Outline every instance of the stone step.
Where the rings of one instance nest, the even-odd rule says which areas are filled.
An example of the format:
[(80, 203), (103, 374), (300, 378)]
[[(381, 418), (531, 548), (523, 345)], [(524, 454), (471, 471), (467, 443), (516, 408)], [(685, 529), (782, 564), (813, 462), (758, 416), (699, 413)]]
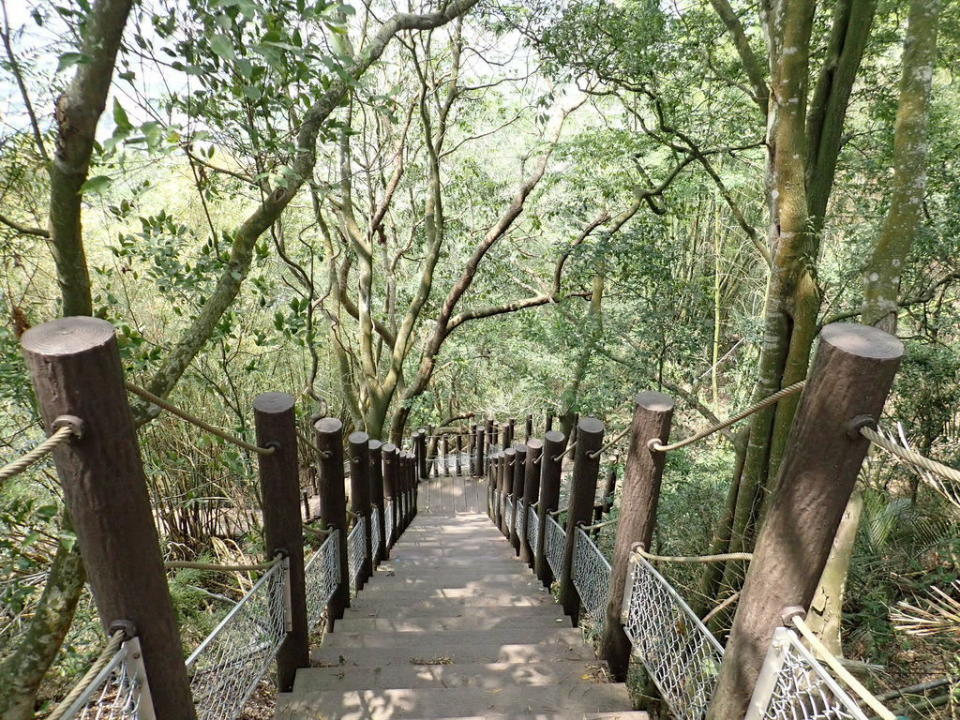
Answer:
[(456, 648), (468, 646), (473, 643), (534, 644), (548, 645), (557, 643), (582, 644), (582, 632), (577, 628), (552, 626), (547, 628), (537, 627), (520, 627), (495, 630), (452, 630), (440, 633), (382, 632), (373, 633), (341, 631), (336, 626), (334, 632), (325, 637), (323, 645), (330, 649), (361, 648), (403, 648), (412, 646), (422, 640), (429, 643), (435, 638), (443, 639), (449, 648)]
[(407, 718), (403, 720), (650, 720), (650, 716), (646, 712), (640, 711), (621, 711), (619, 712), (597, 713), (552, 713), (522, 714), (510, 713), (506, 714), (498, 713), (491, 713), (466, 717), (461, 716), (442, 718)]
[(471, 612), (458, 617), (439, 617), (433, 616), (404, 620), (381, 618), (347, 616), (336, 623), (336, 633), (433, 633), (464, 630), (491, 631), (505, 629), (511, 632), (520, 628), (527, 628), (543, 630), (558, 627), (565, 628), (570, 626), (569, 619), (558, 616), (554, 613), (515, 615), (516, 616), (476, 618)]
[(348, 668), (336, 667), (303, 669), (297, 673), (294, 693), (299, 694), (335, 690), (341, 691), (392, 688), (470, 687), (491, 690), (512, 686), (547, 686), (566, 685), (579, 682), (592, 682), (604, 676), (603, 665), (596, 661), (569, 661), (556, 663), (515, 663), (424, 665), (401, 665)]
[[(449, 615), (462, 610), (471, 612), (477, 608), (488, 609), (495, 608), (516, 609), (532, 607), (557, 607), (547, 593), (535, 595), (513, 596), (505, 601), (501, 596), (493, 597), (461, 594), (457, 597), (445, 597), (441, 596), (413, 598), (408, 595), (402, 602), (385, 602), (381, 599), (371, 598), (368, 591), (364, 589), (359, 596), (351, 601), (351, 608), (360, 613), (376, 611), (386, 614), (399, 613), (427, 614), (439, 613)], [(402, 617), (401, 614), (391, 616)]]
[(471, 587), (461, 586), (448, 588), (427, 586), (421, 587), (385, 589), (372, 583), (361, 591), (360, 596), (370, 600), (398, 605), (405, 605), (422, 600), (444, 598), (479, 600), (481, 605), (490, 605), (489, 599), (503, 605), (516, 605), (518, 601), (538, 595), (542, 598), (544, 603), (553, 601), (539, 583), (533, 582), (516, 587)]
[(536, 620), (568, 622), (559, 607), (553, 604), (538, 606), (514, 607), (496, 607), (468, 606), (457, 604), (412, 611), (406, 607), (384, 607), (379, 604), (359, 605), (359, 600), (354, 600), (344, 618), (337, 622), (337, 628), (345, 631), (382, 630), (383, 626), (375, 620), (393, 624), (394, 631), (405, 631), (405, 627), (422, 631), (432, 631), (429, 620), (441, 623), (448, 629), (455, 629), (449, 624), (463, 621), (477, 623), (476, 629), (486, 629), (488, 623), (520, 623)]
[(398, 664), (412, 665), (514, 663), (548, 663), (568, 661), (589, 661), (595, 658), (593, 650), (578, 640), (575, 644), (561, 642), (552, 644), (512, 643), (505, 644), (493, 641), (479, 641), (469, 646), (454, 646), (448, 643), (443, 636), (429, 635), (398, 648), (386, 648), (330, 647), (326, 641), (319, 647), (312, 650), (311, 659), (314, 663), (328, 666), (344, 665), (348, 672), (350, 667), (381, 667)]
[(549, 687), (510, 686), (489, 690), (478, 688), (413, 688), (378, 690), (325, 691), (304, 693), (295, 692), (278, 697), (276, 719), (321, 717), (342, 720), (398, 720), (402, 718), (433, 718), (475, 715), (487, 717), (492, 713), (512, 717), (545, 713), (585, 713), (610, 712), (630, 706), (627, 690), (622, 684), (597, 684), (581, 682)]
[(456, 587), (473, 588), (482, 586), (487, 588), (523, 591), (540, 584), (533, 574), (520, 573), (484, 572), (482, 568), (473, 573), (450, 574), (442, 570), (434, 571), (423, 569), (414, 574), (406, 574), (378, 577), (376, 587), (371, 583), (364, 589), (384, 595), (402, 589), (415, 589), (423, 587)]

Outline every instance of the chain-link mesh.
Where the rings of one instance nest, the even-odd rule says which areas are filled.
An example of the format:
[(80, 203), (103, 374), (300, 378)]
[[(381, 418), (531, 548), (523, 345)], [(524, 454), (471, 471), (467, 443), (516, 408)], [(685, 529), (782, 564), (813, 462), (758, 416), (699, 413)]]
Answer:
[(527, 539), (530, 547), (535, 555), (538, 554), (539, 524), (539, 518), (537, 508), (533, 505), (529, 505), (527, 509), (528, 522), (527, 527)]
[(565, 530), (559, 524), (549, 513), (546, 517), (547, 524), (544, 541), (546, 546), (545, 551), (546, 558), (555, 578), (561, 577), (563, 571), (566, 536)]
[(631, 579), (623, 607), (622, 620), (625, 632), (632, 642), (634, 653), (642, 662), (676, 718), (683, 720), (699, 720), (704, 716), (715, 687), (723, 651), (718, 642), (664, 577), (642, 557), (635, 555), (630, 559)]
[(318, 549), (313, 554), (305, 565), (305, 585), (308, 625), (312, 629), (319, 623), (326, 606), (336, 589), (340, 579), (340, 530), (334, 528)]
[(513, 497), (506, 494), (504, 504), (504, 516), (507, 526), (508, 532), (515, 527), (515, 506)]
[(379, 557), (380, 533), (379, 512), (377, 508), (373, 507), (370, 520), (371, 526), (371, 551), (373, 556), (372, 560), (376, 561)]
[(787, 628), (778, 628), (775, 632), (772, 642), (757, 682), (747, 718), (751, 720), (867, 720), (867, 716), (806, 648), (795, 633)]
[(109, 662), (64, 713), (63, 720), (153, 720), (155, 716), (146, 677), (138, 638), (133, 638), (122, 644)]
[(356, 592), (357, 588), (357, 583), (359, 575), (365, 555), (365, 537), (366, 523), (365, 519), (360, 518), (351, 531), (348, 536), (348, 568), (351, 592)]
[(278, 563), (267, 571), (186, 661), (193, 697), (197, 710), (198, 720), (233, 720), (239, 713), (263, 676), (270, 669), (270, 663), (285, 638), (285, 587), (287, 572), (283, 563)]
[(598, 629), (602, 627), (606, 606), (609, 599), (610, 587), (611, 566), (594, 542), (583, 529), (577, 528), (575, 536), (571, 573), (572, 579), (585, 610)]
[(394, 500), (385, 500), (385, 543), (389, 546), (393, 535), (394, 525)]

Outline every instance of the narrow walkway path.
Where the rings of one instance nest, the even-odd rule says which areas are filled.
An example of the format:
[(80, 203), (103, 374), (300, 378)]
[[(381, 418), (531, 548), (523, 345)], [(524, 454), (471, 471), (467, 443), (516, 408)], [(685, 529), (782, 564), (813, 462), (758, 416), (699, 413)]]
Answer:
[(420, 486), (419, 514), (378, 571), (312, 657), (315, 667), (298, 672), (294, 692), (279, 696), (277, 720), (357, 720), (436, 719), (557, 720), (593, 718), (640, 720), (648, 716), (632, 711), (625, 686), (597, 681), (604, 675), (592, 652), (536, 579), (514, 556), (512, 549), (485, 516), (485, 487), (470, 478), (441, 477)]

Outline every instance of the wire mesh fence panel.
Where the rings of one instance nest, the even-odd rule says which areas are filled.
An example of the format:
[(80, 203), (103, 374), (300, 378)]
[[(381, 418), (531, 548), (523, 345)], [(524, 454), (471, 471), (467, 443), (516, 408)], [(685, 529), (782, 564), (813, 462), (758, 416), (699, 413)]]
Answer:
[(305, 575), (305, 584), (308, 624), (312, 630), (320, 621), (327, 604), (335, 591), (340, 577), (340, 530), (334, 528), (321, 545), (313, 554), (307, 562), (304, 569)]
[(632, 642), (634, 654), (641, 660), (675, 716), (682, 720), (699, 720), (704, 717), (709, 702), (715, 688), (723, 651), (719, 643), (665, 578), (642, 557), (635, 555), (631, 560), (631, 579), (624, 602), (622, 620), (625, 632)]
[(371, 528), (371, 551), (373, 555), (373, 560), (379, 559), (379, 555), (378, 551), (380, 543), (380, 531), (379, 514), (378, 509), (374, 507), (370, 518)]
[(515, 511), (514, 499), (510, 496), (506, 494), (504, 504), (504, 516), (506, 520), (508, 531), (514, 527)]
[(546, 545), (545, 552), (546, 558), (555, 578), (561, 577), (563, 570), (566, 535), (565, 531), (551, 515), (547, 515), (546, 520), (547, 524), (544, 541)]
[(285, 586), (287, 573), (282, 563), (277, 563), (261, 577), (253, 587), (237, 604), (186, 661), (198, 720), (232, 720), (239, 715), (251, 694), (270, 667), (272, 660), (285, 637)]
[(867, 716), (801, 642), (796, 633), (789, 629), (781, 627), (776, 629), (754, 691), (746, 720), (867, 720)]
[(393, 535), (394, 523), (394, 504), (392, 500), (387, 500), (385, 503), (385, 508), (384, 512), (385, 516), (385, 540), (388, 545)]
[(348, 566), (351, 592), (357, 592), (357, 583), (365, 554), (365, 537), (366, 521), (362, 517), (354, 526), (348, 536)]
[(611, 566), (598, 547), (582, 528), (577, 528), (575, 538), (571, 572), (571, 576), (585, 611), (598, 629), (602, 627), (606, 606), (609, 599)]
[(528, 522), (527, 527), (527, 539), (530, 547), (536, 555), (539, 550), (538, 546), (539, 532), (539, 518), (537, 509), (533, 504), (527, 507)]
[(154, 720), (155, 716), (142, 660), (142, 655), (138, 638), (133, 638), (123, 643), (108, 663), (66, 710), (63, 716), (64, 720)]

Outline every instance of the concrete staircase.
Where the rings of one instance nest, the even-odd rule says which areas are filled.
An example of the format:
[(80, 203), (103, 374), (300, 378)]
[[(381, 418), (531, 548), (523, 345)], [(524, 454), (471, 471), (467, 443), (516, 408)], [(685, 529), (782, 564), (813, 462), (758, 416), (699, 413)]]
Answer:
[(581, 720), (597, 718), (646, 720), (646, 714), (632, 711), (625, 685), (605, 682), (602, 665), (536, 579), (515, 557), (511, 547), (485, 516), (485, 488), (470, 478), (441, 478), (421, 485), (419, 514), (377, 572), (311, 658), (315, 666), (298, 672), (293, 692), (279, 695), (276, 720), (387, 720), (408, 719)]

